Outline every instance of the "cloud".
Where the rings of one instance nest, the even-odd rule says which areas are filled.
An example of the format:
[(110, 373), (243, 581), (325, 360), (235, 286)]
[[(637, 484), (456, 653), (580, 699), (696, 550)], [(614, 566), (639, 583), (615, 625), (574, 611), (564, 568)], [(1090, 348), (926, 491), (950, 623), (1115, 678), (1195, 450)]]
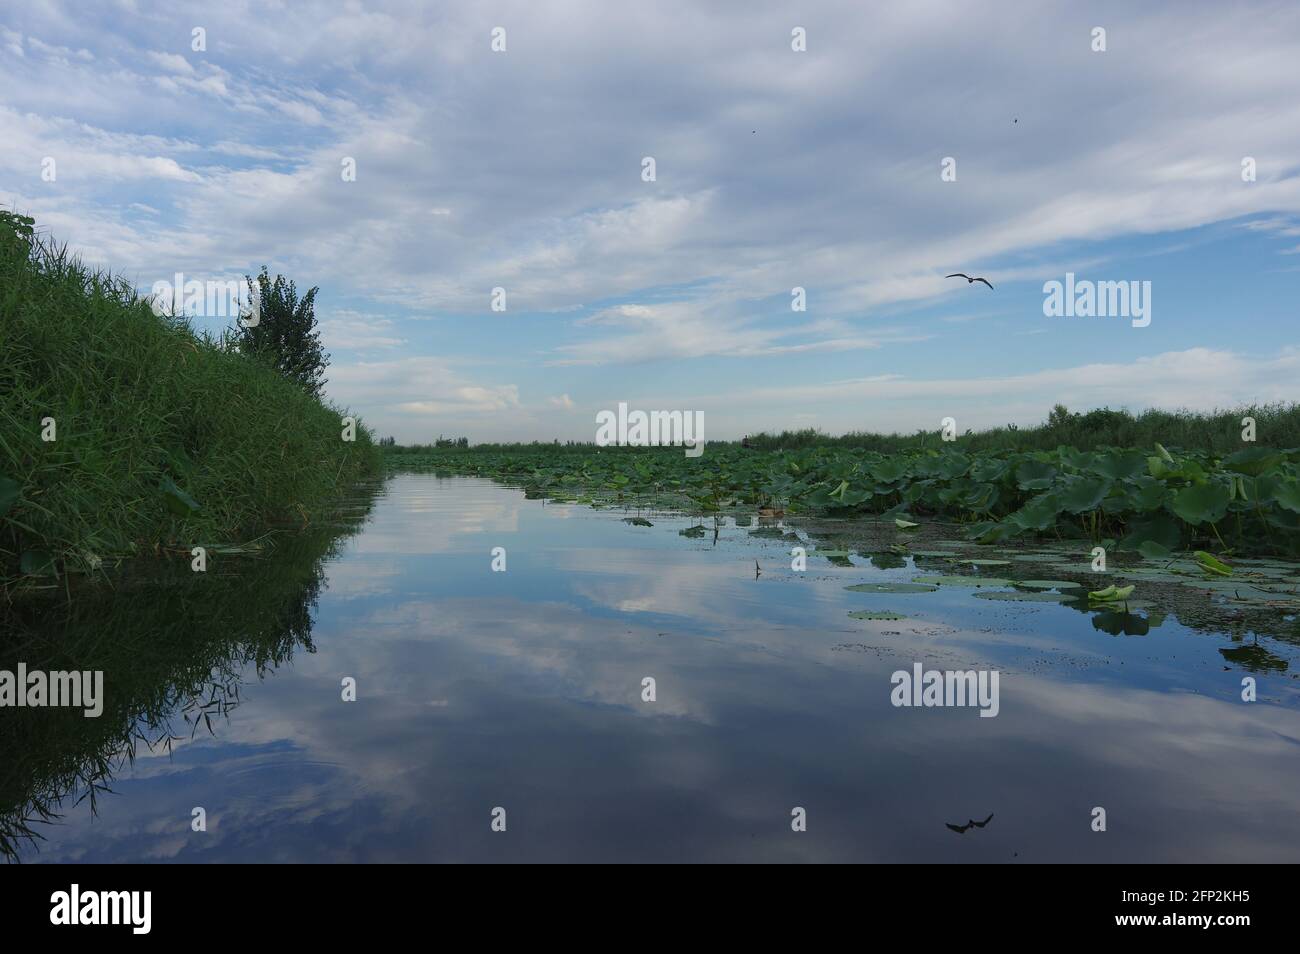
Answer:
[(514, 385), (481, 385), (466, 380), (444, 362), (428, 357), (411, 357), (396, 360), (337, 364), (329, 368), (330, 395), (346, 406), (373, 409), (390, 417), (444, 415), (479, 415), (506, 411), (519, 407), (518, 387)]
[(194, 74), (194, 69), (186, 59), (178, 54), (154, 51), (146, 53), (149, 59), (165, 70), (171, 73), (190, 75)]
[(846, 323), (829, 319), (773, 320), (746, 313), (745, 303), (730, 303), (721, 297), (651, 304), (623, 304), (600, 310), (573, 323), (580, 328), (612, 329), (614, 333), (591, 337), (578, 343), (558, 346), (552, 365), (593, 365), (711, 357), (767, 357), (811, 352), (874, 349), (889, 340), (921, 340), (921, 336), (889, 328), (876, 328), (871, 335), (862, 335)]
[[(146, 23), (44, 3), (5, 13), (0, 62), (1, 205), (23, 209), (89, 259), (147, 283), (176, 271), (244, 274), (265, 263), (367, 316), (328, 315), (323, 331), (338, 350), (406, 349), (498, 363), (482, 377), (531, 394), (542, 411), (559, 387), (541, 378), (558, 366), (593, 370), (704, 358), (741, 393), (772, 379), (773, 358), (838, 378), (860, 353), (890, 351), (889, 367), (921, 381), (921, 349), (904, 349), (934, 333), (905, 313), (962, 309), (943, 324), (956, 364), (998, 353), (983, 328), (1013, 319), (1015, 287), (1133, 254), (1134, 239), (1250, 219), (1239, 240), (1279, 239), (1293, 252), (1300, 214), (1300, 116), (1292, 64), (1300, 11), (1282, 5), (1253, 17), (1204, 1), (1169, 7), (1102, 4), (1111, 50), (1091, 52), (1089, 26), (1061, 3), (977, 9), (940, 1), (864, 12), (826, 3), (801, 8), (809, 51), (789, 50), (789, 12), (666, 1), (653, 9), (576, 1), (557, 11), (512, 1), (495, 8), (510, 32), (509, 52), (492, 54), (482, 13), (468, 6), (429, 10), (398, 0), (366, 8), (309, 0), (277, 11), (277, 30), (247, 30), (247, 7), (173, 5)], [(396, 314), (460, 321), (487, 313), (491, 288), (506, 288), (510, 314), (536, 318), (545, 335), (455, 335), (452, 346)], [(500, 404), (512, 424), (528, 419), (497, 384), (467, 383), (486, 393), (424, 395), (425, 380), (406, 378), (411, 393), (382, 392), (380, 406), (418, 415)], [(1004, 340), (1050, 362), (1049, 336), (1006, 326)], [(985, 273), (998, 288), (986, 304), (944, 273)], [(1206, 344), (1192, 329), (1158, 341), (1163, 352)], [(193, 23), (206, 25), (209, 50), (189, 49)], [(808, 312), (789, 311), (792, 287), (807, 289)], [(57, 158), (58, 182), (40, 180), (42, 157)], [(1256, 158), (1258, 181), (1241, 182), (1240, 159)], [(939, 161), (956, 158), (957, 181), (941, 182)], [(641, 179), (642, 157), (656, 158), (656, 181)], [(355, 182), (340, 177), (343, 157), (357, 160)], [(995, 311), (989, 322), (960, 318)]]
[[(669, 284), (711, 279), (731, 297), (772, 295), (803, 283), (837, 314), (948, 294), (935, 264), (975, 267), (1000, 254), (1129, 232), (1181, 229), (1261, 211), (1300, 211), (1300, 177), (1288, 177), (1285, 157), (1297, 155), (1300, 112), (1284, 56), (1300, 15), (1283, 9), (1257, 19), (1198, 4), (1195, 18), (1173, 10), (1115, 11), (1112, 52), (1091, 54), (1087, 33), (1051, 7), (979, 12), (955, 5), (860, 16), (815, 7), (809, 11), (810, 51), (789, 52), (787, 14), (763, 10), (743, 19), (670, 2), (654, 20), (682, 24), (680, 31), (649, 29), (642, 12), (578, 4), (558, 14), (508, 4), (514, 46), (493, 60), (478, 18), (456, 9), (433, 19), (410, 17), (401, 3), (371, 15), (311, 3), (286, 11), (277, 37), (236, 29), (239, 10), (215, 13), (208, 35), (242, 37), (195, 67), (177, 51), (141, 50), (144, 59), (167, 70), (178, 105), (196, 97), (221, 100), (231, 122), (208, 117), (227, 142), (242, 113), (326, 130), (301, 142), (286, 187), (262, 195), (221, 176), (203, 179), (181, 205), (180, 239), (220, 221), (208, 245), (226, 261), (254, 260), (266, 218), (275, 217), (280, 238), (323, 267), (342, 242), (322, 241), (323, 231), (350, 236), (358, 287), (419, 307), (479, 309), (490, 287), (505, 285), (518, 309), (552, 309)], [(342, 62), (372, 78), (350, 95), (313, 88), (325, 74), (314, 62)], [(1225, 141), (1248, 144), (1261, 163), (1261, 179), (1246, 190), (1218, 146)], [(344, 154), (357, 157), (361, 173), (350, 196), (327, 172)], [(392, 213), (411, 208), (464, 208), (451, 230), (441, 214), (426, 220)], [(145, 109), (156, 96), (128, 72), (122, 93)], [(630, 76), (654, 76), (656, 95), (628, 98)], [(957, 182), (940, 183), (937, 162), (947, 154), (958, 159)], [(657, 182), (640, 180), (640, 158), (657, 157)], [(1223, 67), (1250, 59), (1249, 80)], [(712, 30), (725, 28), (728, 54), (720, 54)], [(266, 141), (268, 128), (259, 120), (247, 132)], [(1081, 136), (1075, 117), (1083, 112), (1092, 123)]]
[(322, 342), (327, 351), (349, 350), (354, 351), (386, 350), (401, 347), (407, 343), (406, 339), (396, 334), (394, 320), (380, 316), (348, 310), (337, 310), (319, 319), (318, 326)]
[[(1270, 358), (1202, 347), (1159, 354), (1130, 361), (1061, 366), (1020, 374), (941, 378), (885, 373), (861, 378), (752, 388), (725, 394), (701, 395), (687, 399), (691, 407), (709, 410), (713, 434), (738, 433), (757, 419), (770, 429), (780, 429), (799, 409), (816, 407), (818, 426), (833, 430), (905, 431), (936, 428), (942, 416), (955, 415), (962, 430), (1012, 423), (1040, 423), (1056, 402), (1078, 409), (1105, 406), (1138, 410), (1154, 407), (1200, 411), (1293, 400), (1300, 371), (1300, 347), (1288, 347)], [(659, 397), (636, 398), (638, 406), (654, 406)], [(741, 407), (749, 413), (747, 426), (736, 412)]]

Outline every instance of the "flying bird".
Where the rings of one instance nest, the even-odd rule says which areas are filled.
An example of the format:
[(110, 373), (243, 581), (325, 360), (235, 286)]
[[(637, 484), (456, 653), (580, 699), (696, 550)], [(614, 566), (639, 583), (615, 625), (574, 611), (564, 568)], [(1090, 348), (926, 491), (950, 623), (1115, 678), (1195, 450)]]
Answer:
[(761, 573), (761, 569), (757, 560), (755, 560), (755, 564), (756, 570), (755, 575), (755, 579), (757, 579)]
[(973, 277), (969, 276), (964, 273), (955, 273), (944, 276), (945, 278), (960, 277), (965, 278), (969, 283), (980, 282), (986, 284), (992, 291), (993, 287), (984, 277)]
[(983, 821), (968, 820), (968, 823), (964, 825), (956, 825), (949, 823), (945, 823), (947, 828), (959, 834), (963, 834), (972, 827), (980, 828), (984, 828), (992, 818), (992, 813)]

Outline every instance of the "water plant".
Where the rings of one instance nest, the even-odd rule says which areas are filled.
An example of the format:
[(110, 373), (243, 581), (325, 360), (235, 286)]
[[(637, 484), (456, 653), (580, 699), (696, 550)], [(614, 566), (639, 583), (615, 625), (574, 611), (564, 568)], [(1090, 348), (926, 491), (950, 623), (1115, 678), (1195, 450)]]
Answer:
[[(1250, 553), (1300, 554), (1300, 448), (1277, 446), (1242, 447), (1217, 453), (1158, 442), (1142, 447), (1059, 448), (1027, 451), (999, 449), (971, 453), (949, 446), (886, 452), (830, 444), (762, 451), (738, 444), (712, 444), (701, 458), (689, 459), (671, 448), (596, 447), (592, 445), (492, 445), (387, 455), (390, 466), (483, 476), (524, 487), (532, 497), (584, 491), (614, 500), (672, 505), (703, 514), (735, 509), (842, 515), (873, 514), (893, 521), (899, 531), (910, 531), (929, 518), (957, 522), (969, 540), (989, 544), (1042, 537), (1083, 540), (1157, 560), (1196, 547), (1228, 557)], [(1287, 412), (1300, 420), (1300, 407)]]

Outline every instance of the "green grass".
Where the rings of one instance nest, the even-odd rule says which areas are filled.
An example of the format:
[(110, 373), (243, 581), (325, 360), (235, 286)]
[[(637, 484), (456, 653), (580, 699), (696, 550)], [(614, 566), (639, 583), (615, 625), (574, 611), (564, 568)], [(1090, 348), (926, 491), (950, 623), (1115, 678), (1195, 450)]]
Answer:
[[(125, 280), (87, 267), (51, 240), (14, 231), (14, 216), (0, 214), (0, 461), (0, 583), (86, 570), (117, 557), (246, 541), (285, 521), (304, 522), (326, 509), (359, 478), (377, 470), (381, 458), (369, 431), (358, 423), (355, 442), (342, 441), (343, 414), (214, 338), (197, 333), (182, 319), (156, 315)], [(41, 439), (45, 418), (55, 419), (55, 441)]]

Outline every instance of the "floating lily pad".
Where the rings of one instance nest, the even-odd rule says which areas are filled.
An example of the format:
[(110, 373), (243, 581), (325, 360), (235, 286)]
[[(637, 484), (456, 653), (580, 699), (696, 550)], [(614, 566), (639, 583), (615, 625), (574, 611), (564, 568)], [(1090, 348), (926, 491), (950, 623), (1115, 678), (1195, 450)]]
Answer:
[(1058, 580), (1022, 580), (1020, 581), (1015, 581), (1017, 585), (1034, 589), (1078, 589), (1083, 587), (1078, 582)]
[(984, 577), (960, 575), (930, 575), (914, 577), (913, 581), (917, 583), (955, 586), (996, 587), (1008, 586), (1012, 584), (1012, 580), (992, 577)]
[(906, 616), (890, 611), (855, 611), (848, 614), (850, 618), (866, 620), (877, 620), (896, 621), (906, 619)]
[(1201, 577), (1192, 577), (1182, 574), (1159, 571), (1141, 571), (1131, 568), (1123, 568), (1116, 571), (1119, 575), (1126, 578), (1133, 578), (1145, 582), (1175, 584), (1179, 585), (1196, 584), (1200, 581)]
[(976, 598), (1000, 601), (1019, 602), (1063, 602), (1073, 600), (1074, 596), (1065, 594), (1046, 592), (1000, 591), (989, 591), (972, 594)]
[(1194, 585), (1200, 589), (1205, 589), (1217, 592), (1234, 592), (1291, 596), (1300, 596), (1300, 589), (1294, 585), (1278, 583), (1255, 583), (1218, 579), (1213, 579), (1200, 582)]
[(865, 583), (846, 586), (846, 590), (857, 592), (880, 593), (909, 593), (932, 592), (938, 590), (937, 586), (926, 584), (898, 582), (900, 583)]
[(995, 566), (1010, 565), (1011, 561), (999, 559), (964, 559), (959, 562), (966, 563), (977, 566)]
[(1113, 571), (1109, 569), (1101, 571), (1096, 571), (1092, 570), (1090, 561), (1082, 561), (1074, 563), (1058, 563), (1050, 564), (1050, 568), (1056, 570), (1094, 576), (1099, 578), (1109, 575)]

